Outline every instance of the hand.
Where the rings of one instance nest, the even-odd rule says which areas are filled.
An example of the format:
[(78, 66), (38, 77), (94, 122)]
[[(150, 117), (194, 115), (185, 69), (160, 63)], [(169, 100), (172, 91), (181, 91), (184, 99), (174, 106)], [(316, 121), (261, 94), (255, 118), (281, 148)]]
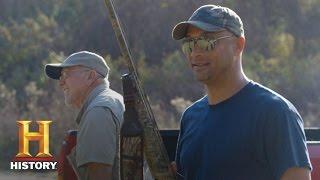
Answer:
[(169, 170), (175, 177), (177, 173), (177, 169), (176, 162), (174, 161), (172, 162), (171, 163), (168, 167)]

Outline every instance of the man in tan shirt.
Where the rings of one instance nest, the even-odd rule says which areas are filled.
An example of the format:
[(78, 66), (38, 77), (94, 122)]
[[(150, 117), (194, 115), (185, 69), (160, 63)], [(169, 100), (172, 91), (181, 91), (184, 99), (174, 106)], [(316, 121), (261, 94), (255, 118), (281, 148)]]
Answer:
[(76, 119), (77, 124), (79, 125), (77, 137), (77, 144), (68, 157), (69, 162), (71, 163), (77, 175), (80, 180), (93, 180), (117, 179), (119, 176), (119, 137), (121, 124), (123, 120), (124, 105), (122, 96), (109, 88), (109, 83), (108, 78), (109, 68), (102, 57), (94, 53), (86, 51), (82, 51), (70, 55), (64, 62), (57, 64), (46, 64), (45, 71), (48, 77), (54, 79), (59, 80), (59, 84), (64, 93), (65, 102), (68, 106), (79, 109), (81, 109)]

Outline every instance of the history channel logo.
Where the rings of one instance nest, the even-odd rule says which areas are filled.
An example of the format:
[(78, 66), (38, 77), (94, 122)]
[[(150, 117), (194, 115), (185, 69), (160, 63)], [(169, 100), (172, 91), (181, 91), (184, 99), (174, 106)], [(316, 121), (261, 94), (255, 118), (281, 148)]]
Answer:
[[(19, 151), (13, 160), (10, 164), (10, 169), (15, 170), (55, 170), (58, 162), (55, 162), (53, 157), (49, 151), (49, 126), (52, 121), (37, 121), (38, 126), (40, 131), (36, 132), (29, 132), (29, 126), (32, 121), (17, 121), (19, 129)], [(39, 151), (34, 158), (29, 152), (29, 141), (37, 141), (39, 145)]]

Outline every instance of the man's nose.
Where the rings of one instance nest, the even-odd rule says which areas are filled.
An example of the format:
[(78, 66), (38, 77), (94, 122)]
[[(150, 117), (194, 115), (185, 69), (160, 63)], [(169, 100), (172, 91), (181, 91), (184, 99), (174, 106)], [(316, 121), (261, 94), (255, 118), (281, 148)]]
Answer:
[(64, 79), (60, 77), (59, 80), (59, 86), (62, 87), (63, 87), (63, 86), (65, 83)]
[(200, 48), (196, 45), (193, 49), (191, 53), (190, 54), (191, 59), (197, 58), (197, 57), (201, 56), (204, 52), (204, 50)]

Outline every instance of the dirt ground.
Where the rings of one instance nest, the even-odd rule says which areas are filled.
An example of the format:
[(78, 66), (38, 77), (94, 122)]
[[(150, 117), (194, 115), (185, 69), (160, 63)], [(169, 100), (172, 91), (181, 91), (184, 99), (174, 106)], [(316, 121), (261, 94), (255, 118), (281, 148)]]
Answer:
[(43, 173), (27, 172), (21, 173), (23, 172), (11, 172), (13, 171), (8, 172), (0, 171), (0, 180), (55, 180), (57, 179), (56, 174), (56, 172), (50, 173)]

